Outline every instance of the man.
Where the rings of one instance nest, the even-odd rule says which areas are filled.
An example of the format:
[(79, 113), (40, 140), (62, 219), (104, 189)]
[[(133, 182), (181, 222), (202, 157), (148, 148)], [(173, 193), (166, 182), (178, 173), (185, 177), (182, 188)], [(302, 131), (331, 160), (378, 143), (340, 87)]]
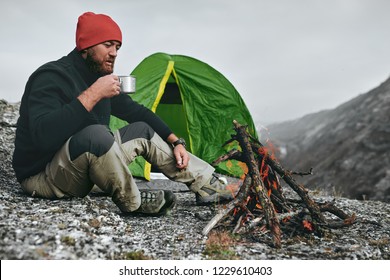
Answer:
[[(140, 213), (154, 215), (162, 215), (172, 208), (175, 202), (175, 196), (171, 191), (139, 190), (127, 166), (137, 156), (142, 156), (148, 161), (159, 168), (167, 177), (175, 181), (185, 183), (196, 195), (197, 204), (201, 205), (232, 198), (231, 191), (226, 190), (224, 184), (215, 177), (213, 167), (186, 151), (184, 141), (178, 138), (162, 120), (147, 108), (134, 102), (129, 96), (120, 93), (120, 84), (117, 76), (113, 75), (115, 61), (122, 43), (122, 34), (120, 28), (109, 16), (87, 12), (79, 17), (76, 32), (76, 48), (66, 56), (56, 61), (50, 62), (37, 69), (29, 78), (22, 99), (16, 133), (13, 167), (17, 178), (25, 192), (31, 195), (52, 199), (67, 197), (85, 197), (95, 185), (111, 196), (114, 203), (125, 213)], [(110, 114), (125, 120), (130, 124), (117, 131), (110, 131), (108, 127)]]

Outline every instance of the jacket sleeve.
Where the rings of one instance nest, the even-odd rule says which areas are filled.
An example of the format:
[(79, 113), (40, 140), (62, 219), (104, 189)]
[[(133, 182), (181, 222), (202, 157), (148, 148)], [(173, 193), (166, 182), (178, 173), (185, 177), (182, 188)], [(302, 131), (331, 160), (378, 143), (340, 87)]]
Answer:
[(131, 97), (125, 94), (121, 94), (111, 99), (112, 113), (113, 115), (130, 123), (141, 121), (146, 123), (153, 128), (153, 129), (163, 140), (167, 140), (168, 136), (173, 132), (168, 126), (162, 119), (149, 109), (142, 105), (132, 100)]
[(69, 137), (85, 125), (86, 119), (90, 116), (88, 112), (76, 97), (80, 94), (73, 85), (72, 81), (68, 81), (66, 76), (60, 74), (52, 71), (46, 71), (35, 74), (31, 81), (28, 98), (29, 118), (29, 125), (31, 129), (31, 136), (35, 145), (44, 151), (54, 151), (59, 149)]

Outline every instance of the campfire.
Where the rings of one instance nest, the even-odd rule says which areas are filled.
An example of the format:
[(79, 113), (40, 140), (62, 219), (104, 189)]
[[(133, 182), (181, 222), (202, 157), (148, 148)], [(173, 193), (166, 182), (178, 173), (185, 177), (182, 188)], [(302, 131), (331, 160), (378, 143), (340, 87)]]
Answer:
[[(270, 234), (273, 246), (280, 249), (282, 234), (290, 235), (310, 233), (321, 237), (326, 229), (338, 228), (352, 225), (356, 219), (355, 214), (349, 215), (334, 205), (335, 201), (325, 202), (316, 202), (309, 196), (309, 192), (304, 186), (297, 183), (292, 175), (306, 175), (311, 174), (312, 170), (305, 173), (299, 173), (286, 170), (277, 160), (273, 152), (248, 133), (245, 126), (233, 121), (235, 133), (224, 145), (237, 141), (242, 150), (233, 149), (213, 162), (213, 166), (229, 159), (235, 159), (247, 165), (248, 171), (242, 180), (240, 188), (232, 201), (219, 209), (218, 213), (209, 222), (203, 230), (203, 234), (208, 235), (210, 231), (217, 227), (228, 227), (234, 234), (257, 233)], [(281, 180), (285, 182), (299, 198), (288, 198), (282, 189)], [(325, 211), (329, 214), (325, 217)]]

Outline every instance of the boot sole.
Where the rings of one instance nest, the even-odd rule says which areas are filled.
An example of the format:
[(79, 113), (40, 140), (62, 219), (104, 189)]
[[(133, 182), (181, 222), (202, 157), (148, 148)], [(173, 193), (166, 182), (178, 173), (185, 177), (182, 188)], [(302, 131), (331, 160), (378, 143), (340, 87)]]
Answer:
[(155, 213), (151, 213), (135, 212), (122, 213), (122, 215), (127, 216), (149, 217), (158, 217), (163, 216), (169, 214), (176, 204), (176, 197), (172, 191), (168, 191), (164, 190), (164, 198), (166, 202), (159, 212)]
[(161, 208), (159, 212), (154, 215), (152, 214), (154, 216), (162, 216), (168, 214), (173, 209), (176, 204), (176, 197), (174, 193), (170, 191), (165, 191), (164, 189), (164, 198), (166, 201), (165, 205)]

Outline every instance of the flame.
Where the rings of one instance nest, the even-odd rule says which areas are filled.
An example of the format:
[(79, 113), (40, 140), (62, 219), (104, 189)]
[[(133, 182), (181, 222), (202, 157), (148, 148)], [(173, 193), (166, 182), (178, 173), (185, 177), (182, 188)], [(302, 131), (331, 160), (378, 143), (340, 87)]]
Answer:
[(276, 160), (275, 153), (276, 149), (275, 147), (269, 139), (266, 142), (268, 147), (263, 146), (258, 149), (259, 154), (263, 156), (264, 158), (269, 157), (273, 160)]
[(262, 147), (264, 146), (258, 148), (258, 153), (263, 156), (263, 157), (267, 155), (267, 151), (266, 147)]
[(270, 197), (272, 192), (272, 188), (277, 189), (278, 184), (277, 184), (276, 180), (272, 178), (269, 176), (270, 168), (265, 162), (264, 158), (263, 158), (260, 169), (260, 174), (261, 178), (264, 183), (264, 184), (267, 189), (268, 197)]
[(306, 220), (303, 220), (302, 222), (304, 229), (305, 229), (311, 232), (312, 230), (313, 232), (313, 226), (311, 222)]
[(276, 160), (275, 154), (276, 149), (272, 142), (268, 140), (266, 141), (268, 142), (266, 142), (269, 147), (269, 148), (271, 151), (272, 152), (267, 155), (273, 160)]
[(264, 165), (264, 163), (263, 165), (264, 161), (263, 159), (262, 164), (262, 165), (260, 169), (261, 177), (262, 175), (263, 180), (267, 178), (268, 178), (269, 172), (269, 167), (268, 165)]
[(277, 190), (278, 188), (278, 184), (276, 180), (275, 179), (272, 183), (274, 189)]
[(266, 162), (267, 157), (273, 160), (276, 160), (274, 149), (275, 150), (274, 146), (268, 139), (267, 142), (268, 147), (263, 146), (258, 148), (258, 152), (262, 157), (261, 163), (259, 169), (260, 174), (263, 182), (268, 191), (268, 196), (270, 197), (273, 189), (278, 191), (279, 187), (279, 184), (277, 176)]

